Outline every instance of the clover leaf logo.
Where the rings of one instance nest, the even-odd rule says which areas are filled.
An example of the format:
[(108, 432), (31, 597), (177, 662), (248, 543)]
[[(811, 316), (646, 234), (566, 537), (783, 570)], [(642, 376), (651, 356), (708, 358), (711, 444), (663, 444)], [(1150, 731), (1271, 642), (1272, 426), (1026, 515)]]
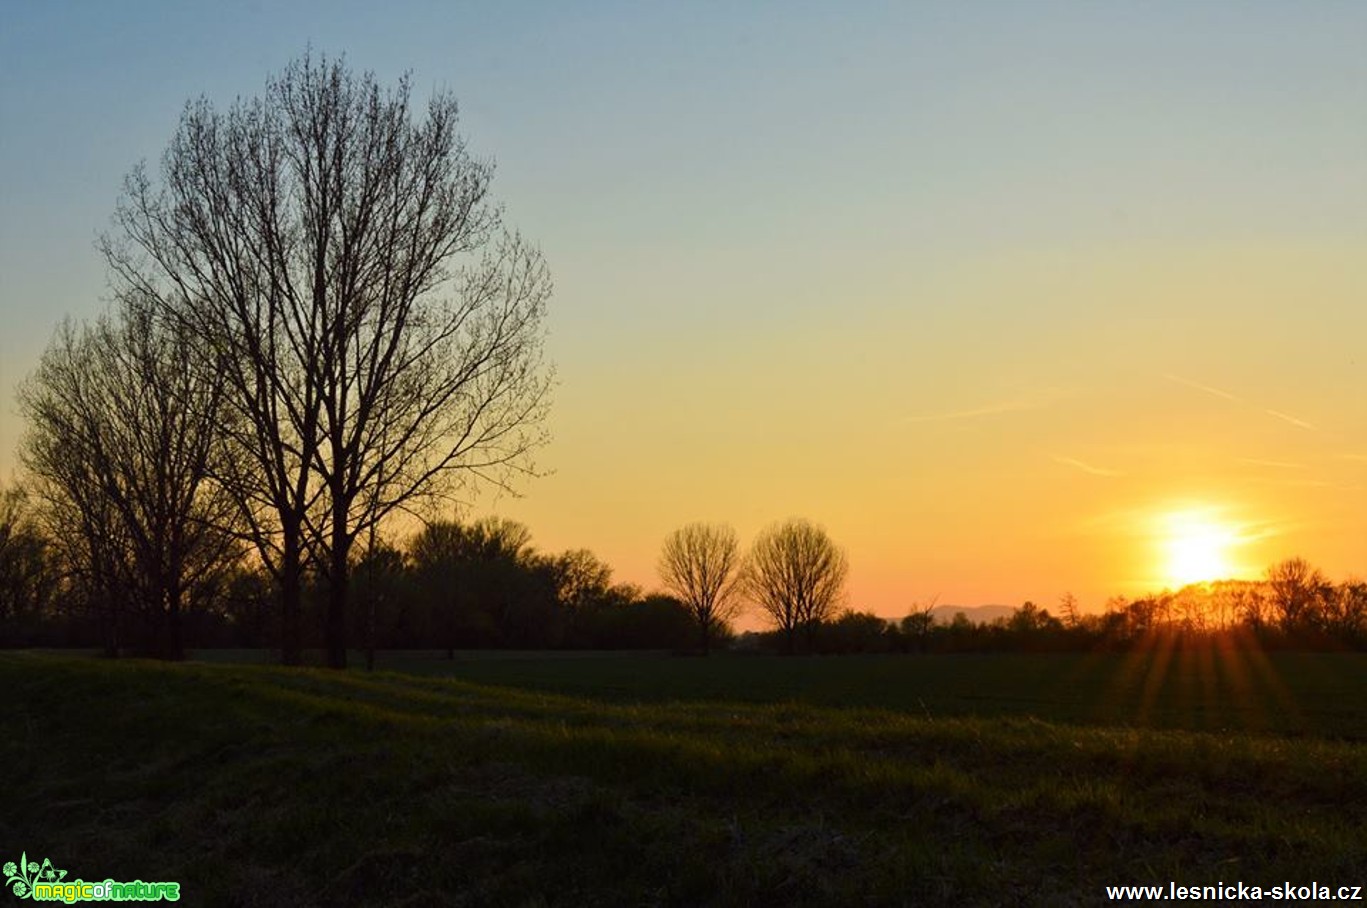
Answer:
[(35, 883), (39, 882), (52, 883), (61, 882), (68, 873), (53, 866), (50, 859), (44, 859), (41, 865), (35, 861), (29, 861), (25, 851), (18, 862), (7, 862), (2, 866), (6, 879), (4, 885), (10, 887), (14, 895), (21, 898), (31, 897)]

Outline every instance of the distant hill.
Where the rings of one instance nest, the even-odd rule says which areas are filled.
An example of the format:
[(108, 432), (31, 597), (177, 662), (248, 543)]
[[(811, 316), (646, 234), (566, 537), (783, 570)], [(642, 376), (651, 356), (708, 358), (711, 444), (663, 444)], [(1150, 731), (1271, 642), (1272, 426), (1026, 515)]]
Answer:
[(962, 606), (956, 605), (937, 605), (932, 610), (932, 614), (936, 622), (947, 624), (951, 622), (956, 614), (962, 612), (972, 622), (976, 624), (985, 624), (1002, 617), (1009, 617), (1016, 608), (1009, 606), (999, 605)]

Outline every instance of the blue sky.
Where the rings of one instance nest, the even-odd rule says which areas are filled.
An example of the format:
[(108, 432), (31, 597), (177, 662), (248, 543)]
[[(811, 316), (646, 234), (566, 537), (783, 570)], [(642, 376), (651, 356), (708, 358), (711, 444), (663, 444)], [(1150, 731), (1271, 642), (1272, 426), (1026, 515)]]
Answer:
[[(1367, 327), (1367, 3), (979, 3), (895, 4), (3, 3), (0, 15), (0, 477), (12, 476), (20, 431), (12, 395), (62, 316), (89, 317), (101, 310), (106, 278), (92, 241), (108, 224), (124, 174), (140, 159), (155, 164), (187, 99), (203, 94), (220, 106), (259, 92), (267, 76), (310, 47), (392, 80), (409, 70), (420, 94), (438, 86), (456, 92), (472, 150), (499, 163), (494, 187), (511, 223), (541, 244), (556, 278), (549, 353), (560, 369), (553, 443), (540, 459), (555, 474), (527, 486), (525, 499), (478, 502), (525, 520), (545, 548), (591, 547), (628, 579), (650, 586), (659, 539), (687, 519), (731, 520), (744, 536), (793, 513), (820, 521), (851, 550), (852, 604), (898, 615), (913, 600), (1011, 601), (1077, 591), (1085, 602), (1163, 579), (1142, 553), (1145, 532), (1110, 518), (1195, 504), (1249, 530), (1245, 568), (1298, 551), (1335, 573), (1363, 572), (1367, 420), (1361, 341)], [(1267, 409), (1294, 416), (1313, 431), (1265, 415)]]

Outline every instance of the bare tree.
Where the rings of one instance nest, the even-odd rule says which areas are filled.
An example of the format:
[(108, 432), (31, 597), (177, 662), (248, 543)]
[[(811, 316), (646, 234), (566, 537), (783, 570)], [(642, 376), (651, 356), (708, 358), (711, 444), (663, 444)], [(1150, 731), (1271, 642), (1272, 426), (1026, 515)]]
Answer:
[(1081, 622), (1080, 606), (1076, 596), (1070, 592), (1066, 592), (1060, 597), (1059, 606), (1064, 626), (1071, 630), (1077, 628)]
[(1367, 582), (1350, 578), (1339, 584), (1326, 603), (1326, 624), (1341, 640), (1361, 643), (1367, 636)]
[(51, 601), (57, 580), (50, 545), (37, 520), (28, 494), (22, 486), (0, 487), (0, 646), (24, 643), (27, 626), (40, 619)]
[(791, 519), (766, 529), (754, 542), (747, 562), (744, 584), (748, 594), (771, 618), (784, 636), (787, 652), (795, 651), (797, 631), (803, 629), (810, 647), (816, 627), (831, 616), (840, 598), (848, 571), (847, 558), (821, 527), (801, 519)]
[(123, 298), (115, 312), (82, 329), (66, 322), (21, 391), (21, 404), (29, 423), (22, 457), (52, 509), (53, 530), (76, 536), (69, 550), (96, 594), (116, 601), (106, 606), (116, 617), (125, 596), (144, 621), (144, 647), (164, 658), (182, 658), (181, 615), (195, 587), (208, 583), (233, 560), (232, 540), (224, 528), (232, 519), (231, 502), (208, 479), (208, 456), (218, 423), (219, 390), (206, 373), (185, 368), (190, 356), (189, 340), (176, 323), (163, 320), (139, 298)]
[(122, 235), (104, 245), (119, 279), (157, 298), (194, 328), (203, 349), (224, 362), (229, 395), (227, 480), (254, 529), (252, 537), (281, 585), (286, 628), (285, 661), (297, 660), (299, 591), (306, 547), (313, 551), (328, 583), (326, 635), (329, 665), (345, 666), (347, 588), (352, 547), (359, 535), (422, 497), (451, 492), (466, 480), (507, 485), (534, 469), (529, 457), (543, 441), (550, 377), (540, 358), (550, 277), (538, 251), (502, 227), (499, 209), (487, 199), (492, 167), (471, 157), (457, 132), (457, 102), (446, 93), (433, 96), (421, 121), (413, 121), (408, 78), (386, 92), (369, 73), (357, 78), (340, 62), (304, 57), (269, 83), (263, 96), (220, 113), (204, 100), (188, 106), (166, 154), (158, 186), (140, 168), (129, 178), (117, 221)]
[(1268, 568), (1266, 574), (1270, 602), (1283, 631), (1292, 632), (1312, 626), (1319, 621), (1324, 588), (1329, 585), (1323, 574), (1302, 558), (1290, 558)]
[(909, 609), (908, 614), (900, 621), (900, 630), (909, 643), (913, 643), (918, 651), (924, 649), (935, 626), (935, 609), (940, 594), (936, 593), (923, 603), (916, 603)]
[[(40, 418), (45, 428), (30, 426), (21, 446), (21, 459), (28, 467), (35, 496), (40, 503), (39, 519), (61, 569), (71, 606), (95, 614), (105, 656), (118, 657), (125, 642), (131, 569), (127, 562), (128, 540), (98, 465), (101, 459), (87, 440), (92, 427), (88, 404), (82, 403), (77, 355), (78, 333), (72, 324), (64, 323), (43, 358), (38, 373), (20, 388), (20, 404), (29, 419)], [(48, 390), (41, 398), (34, 389), (40, 375)]]
[(708, 653), (712, 642), (728, 621), (739, 613), (741, 602), (738, 594), (741, 560), (737, 535), (731, 527), (718, 524), (691, 523), (675, 531), (665, 540), (657, 569), (663, 583), (689, 610), (698, 626), (703, 653)]

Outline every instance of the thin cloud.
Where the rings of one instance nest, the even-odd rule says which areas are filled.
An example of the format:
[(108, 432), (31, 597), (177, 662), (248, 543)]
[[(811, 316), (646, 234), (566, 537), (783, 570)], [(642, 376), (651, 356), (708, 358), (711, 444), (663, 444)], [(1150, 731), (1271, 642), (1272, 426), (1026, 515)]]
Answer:
[(1270, 408), (1265, 410), (1266, 413), (1300, 428), (1311, 430), (1315, 430), (1315, 426), (1305, 421), (1288, 414)]
[(1179, 383), (1217, 397), (1237, 402), (1243, 402), (1242, 399), (1233, 394), (1223, 390), (1166, 372), (1163, 377), (1174, 382)]
[(1017, 401), (1008, 401), (977, 408), (930, 414), (921, 414), (904, 417), (902, 422), (911, 423), (964, 420), (1039, 409), (1043, 406), (1040, 402)]
[(1248, 458), (1240, 458), (1239, 462), (1251, 465), (1269, 467), (1277, 469), (1296, 470), (1300, 470), (1309, 469), (1306, 464), (1279, 461)]
[(1348, 484), (1322, 479), (1274, 477), (1259, 477), (1249, 480), (1261, 485), (1288, 488), (1311, 489), (1330, 489), (1338, 491), (1356, 492), (1362, 491), (1364, 487), (1360, 484)]
[(1106, 477), (1115, 477), (1124, 476), (1122, 472), (1107, 468), (1096, 466), (1075, 458), (1053, 455), (1052, 459), (1058, 464), (1069, 466), (1091, 475)]
[[(1227, 391), (1170, 373), (1164, 373), (1163, 378), (1223, 399), (1240, 404), (1251, 405), (1247, 400)], [(1315, 425), (1284, 412), (1269, 408), (1261, 408), (1264, 413), (1302, 429), (1311, 430), (1316, 430)]]

